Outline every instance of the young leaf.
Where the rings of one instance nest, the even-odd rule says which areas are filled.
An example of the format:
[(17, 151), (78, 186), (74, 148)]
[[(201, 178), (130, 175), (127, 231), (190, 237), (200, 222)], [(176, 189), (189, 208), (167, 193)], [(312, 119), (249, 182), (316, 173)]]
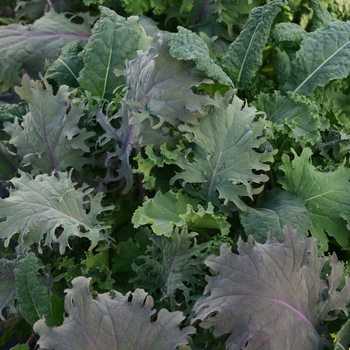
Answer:
[(91, 20), (88, 15), (78, 14), (83, 20), (83, 24), (76, 24), (65, 15), (65, 13), (58, 14), (51, 10), (38, 20), (31, 26), (26, 26), (19, 24), (15, 24), (4, 26), (0, 26), (0, 54), (2, 58), (0, 65), (0, 79), (4, 88), (0, 89), (1, 93), (18, 82), (14, 80), (22, 67), (26, 70), (28, 74), (34, 78), (38, 77), (38, 73), (43, 71), (44, 67), (45, 59), (55, 59), (61, 49), (66, 45), (78, 40), (86, 41), (89, 37)]
[(317, 86), (325, 86), (330, 80), (346, 78), (350, 73), (350, 62), (348, 59), (350, 52), (350, 22), (333, 21), (324, 24), (325, 26), (308, 35), (303, 41), (301, 45), (301, 49), (296, 53), (296, 58), (293, 62), (289, 78), (283, 88), (286, 91), (292, 91), (301, 94), (309, 95)]
[[(98, 193), (94, 198), (89, 193), (93, 190), (85, 187), (76, 189), (70, 177), (71, 173), (57, 172), (50, 176), (46, 174), (38, 175), (34, 178), (29, 174), (19, 171), (21, 177), (11, 179), (14, 189), (10, 188), (10, 197), (0, 200), (0, 237), (5, 240), (5, 247), (9, 244), (10, 238), (19, 233), (18, 241), (20, 245), (29, 246), (34, 243), (38, 243), (38, 250), (41, 251), (42, 240), (45, 240), (43, 246), (50, 246), (55, 242), (59, 243), (60, 254), (64, 254), (70, 236), (87, 237), (92, 242), (90, 249), (96, 246), (97, 242), (106, 238), (101, 234), (108, 228), (100, 223), (97, 217), (103, 210), (111, 210), (113, 206), (103, 208), (101, 205), (102, 193)], [(87, 214), (85, 206), (90, 203), (90, 210)]]
[(146, 200), (141, 207), (136, 210), (131, 221), (136, 229), (142, 225), (151, 224), (152, 230), (156, 235), (163, 235), (169, 237), (173, 234), (174, 227), (182, 227), (186, 226), (192, 230), (210, 228), (219, 229), (226, 235), (229, 230), (229, 225), (223, 215), (214, 214), (213, 207), (210, 202), (206, 211), (199, 203), (196, 199), (192, 199), (182, 192), (175, 193), (170, 191), (164, 194), (157, 192), (154, 198)]
[(279, 168), (284, 172), (285, 177), (279, 180), (285, 190), (295, 193), (305, 201), (305, 206), (310, 212), (313, 225), (310, 231), (314, 237), (319, 240), (324, 250), (328, 248), (328, 241), (327, 234), (335, 238), (342, 247), (346, 247), (348, 244), (349, 231), (346, 224), (350, 222), (350, 205), (349, 201), (350, 189), (350, 169), (343, 165), (339, 166), (336, 171), (324, 172), (317, 171), (310, 161), (312, 150), (308, 148), (304, 148), (300, 158), (293, 149), (294, 158), (291, 162), (287, 154), (283, 154), (282, 159), (283, 164)]
[[(322, 268), (327, 258), (319, 258), (316, 244), (312, 237), (300, 242), (295, 231), (289, 225), (283, 228), (283, 239), (282, 243), (270, 235), (265, 244), (256, 243), (251, 236), (246, 243), (239, 239), (238, 246), (239, 255), (234, 254), (225, 243), (220, 250), (220, 256), (211, 255), (204, 262), (219, 275), (208, 278), (208, 284), (205, 290), (206, 295), (197, 301), (194, 307), (196, 314), (195, 320), (202, 320), (201, 326), (205, 328), (215, 327), (214, 336), (218, 337), (224, 334), (231, 333), (226, 342), (226, 348), (245, 349), (258, 349), (262, 348), (298, 350), (316, 350), (324, 342), (318, 331), (322, 323), (334, 319), (328, 313), (334, 310), (342, 310), (347, 315), (346, 303), (350, 296), (350, 285), (349, 277), (345, 277), (346, 284), (341, 291), (337, 291), (342, 277), (342, 268), (334, 254), (330, 259), (332, 270), (326, 281), (319, 278)], [(322, 298), (322, 292), (328, 287), (328, 297)]]
[(195, 61), (197, 68), (206, 73), (207, 76), (216, 80), (220, 83), (233, 88), (233, 84), (231, 80), (223, 70), (215, 62), (210, 56), (208, 46), (201, 38), (201, 37), (187, 29), (180, 26), (178, 28), (178, 33), (171, 35), (170, 54), (179, 60), (191, 60)]
[(350, 343), (350, 319), (348, 319), (346, 323), (342, 325), (342, 326), (336, 337), (336, 341), (334, 345), (334, 350), (346, 350)]
[(268, 120), (271, 120), (275, 128), (284, 134), (285, 134), (299, 142), (303, 145), (306, 143), (314, 144), (320, 140), (320, 130), (323, 126), (320, 120), (320, 112), (318, 107), (315, 103), (303, 96), (300, 96), (296, 94), (290, 94), (286, 96), (281, 96), (277, 91), (272, 95), (260, 94), (258, 100), (254, 104), (257, 109), (265, 112)]
[(186, 228), (180, 230), (176, 228), (169, 237), (151, 235), (149, 239), (153, 242), (148, 248), (145, 254), (140, 256), (132, 266), (138, 275), (131, 281), (141, 281), (143, 286), (152, 294), (159, 290), (161, 291), (162, 299), (169, 299), (172, 309), (176, 309), (176, 306), (182, 301), (177, 301), (176, 295), (177, 291), (181, 291), (187, 304), (195, 293), (196, 286), (200, 286), (204, 283), (196, 276), (205, 275), (203, 261), (207, 255), (206, 251), (211, 242), (204, 243), (198, 245), (195, 238), (197, 234), (193, 232), (189, 233)]
[(40, 90), (39, 87), (32, 87), (29, 76), (25, 74), (22, 78), (22, 88), (16, 87), (15, 90), (22, 99), (28, 101), (29, 105), (29, 113), (23, 117), (23, 121), (20, 126), (17, 120), (12, 124), (6, 121), (4, 130), (11, 136), (9, 143), (17, 147), (17, 154), (22, 157), (24, 166), (31, 165), (35, 173), (45, 172), (50, 173), (55, 170), (64, 170), (68, 167), (74, 166), (76, 169), (81, 170), (83, 164), (90, 161), (82, 157), (85, 152), (89, 152), (90, 148), (86, 145), (85, 141), (96, 133), (92, 132), (87, 132), (78, 128), (78, 123), (83, 114), (83, 104), (76, 105), (72, 104), (70, 107), (70, 111), (66, 114), (68, 106), (67, 100), (69, 95), (68, 86), (61, 86), (55, 96), (51, 86), (44, 80), (47, 90)]
[(125, 69), (125, 60), (134, 58), (138, 48), (138, 43), (140, 36), (138, 33), (127, 20), (106, 7), (100, 6), (101, 17), (93, 27), (91, 36), (87, 44), (81, 54), (84, 64), (84, 68), (80, 73), (78, 80), (82, 88), (91, 92), (93, 96), (98, 96), (104, 99), (111, 99), (115, 88), (122, 84), (124, 80), (123, 77), (117, 77), (113, 72), (114, 69)]
[(257, 153), (256, 149), (266, 140), (262, 136), (265, 125), (264, 121), (254, 122), (255, 108), (246, 106), (236, 95), (231, 103), (232, 91), (228, 91), (223, 98), (218, 92), (214, 97), (219, 107), (213, 107), (208, 115), (198, 127), (188, 128), (191, 140), (195, 144), (192, 150), (191, 161), (184, 156), (180, 156), (175, 162), (183, 171), (172, 177), (171, 184), (179, 179), (183, 179), (183, 186), (187, 183), (194, 184), (200, 184), (200, 188), (195, 193), (202, 198), (219, 206), (218, 198), (223, 199), (225, 205), (231, 200), (240, 210), (246, 210), (246, 205), (239, 197), (248, 196), (252, 198), (253, 194), (261, 193), (262, 187), (254, 187), (252, 183), (259, 184), (268, 180), (268, 176), (262, 172), (270, 169), (266, 162), (272, 161), (274, 152)]
[(65, 317), (63, 325), (51, 329), (46, 325), (45, 320), (41, 319), (34, 324), (34, 330), (40, 337), (38, 344), (42, 348), (61, 350), (102, 349), (117, 349), (172, 350), (178, 346), (187, 344), (186, 336), (195, 332), (193, 327), (186, 326), (180, 330), (179, 325), (184, 318), (181, 312), (169, 312), (165, 309), (160, 310), (156, 321), (151, 322), (150, 318), (156, 311), (152, 310), (154, 303), (153, 298), (142, 289), (136, 289), (134, 293), (129, 292), (125, 296), (118, 292), (99, 294), (93, 299), (90, 290), (90, 279), (83, 277), (77, 277), (72, 281), (73, 289), (66, 289), (65, 309), (69, 317)]
[(310, 0), (308, 4), (308, 8), (309, 6), (313, 11), (313, 15), (312, 17), (310, 30), (313, 31), (319, 28), (322, 28), (325, 24), (325, 23), (335, 20), (332, 16), (322, 4), (319, 0)]
[(285, 5), (287, 1), (285, 0), (274, 0), (263, 6), (254, 8), (250, 13), (248, 20), (240, 34), (237, 38), (229, 47), (228, 51), (222, 60), (223, 66), (229, 76), (238, 88), (243, 88), (250, 83), (251, 80), (262, 63), (263, 53), (271, 28), (272, 23), (277, 15), (281, 11), (281, 7)]
[(37, 258), (34, 253), (31, 252), (21, 261), (18, 267), (14, 270), (16, 281), (16, 293), (20, 308), (20, 312), (28, 324), (33, 325), (38, 320), (44, 317), (52, 327), (53, 323), (49, 296), (47, 287), (40, 284), (37, 274), (40, 267)]
[(291, 224), (297, 231), (299, 237), (304, 238), (308, 236), (308, 231), (312, 226), (311, 215), (305, 206), (304, 200), (293, 193), (284, 191), (277, 187), (275, 187), (267, 194), (265, 198), (254, 207), (248, 207), (247, 211), (240, 214), (241, 218), (241, 222), (245, 230), (246, 235), (251, 235), (257, 242), (262, 243), (266, 241), (268, 231), (276, 238), (280, 240), (282, 237), (282, 228), (287, 224)]

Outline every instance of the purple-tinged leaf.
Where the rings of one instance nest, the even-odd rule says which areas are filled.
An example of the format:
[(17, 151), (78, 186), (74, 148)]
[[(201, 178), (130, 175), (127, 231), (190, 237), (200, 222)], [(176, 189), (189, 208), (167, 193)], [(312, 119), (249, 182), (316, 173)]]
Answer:
[[(239, 255), (234, 254), (227, 245), (221, 245), (220, 256), (212, 255), (206, 259), (206, 265), (219, 274), (207, 278), (208, 284), (205, 290), (205, 296), (197, 301), (194, 308), (196, 315), (194, 320), (202, 320), (201, 326), (205, 328), (215, 327), (214, 334), (217, 337), (231, 332), (226, 344), (228, 349), (263, 349), (317, 350), (324, 340), (319, 333), (321, 323), (334, 319), (329, 313), (334, 310), (342, 310), (347, 315), (346, 303), (350, 298), (350, 288), (349, 277), (345, 277), (345, 285), (342, 290), (338, 291), (342, 276), (342, 268), (334, 254), (330, 258), (331, 272), (326, 281), (319, 278), (327, 257), (318, 258), (318, 251), (314, 238), (308, 238), (301, 242), (290, 225), (283, 228), (283, 242), (279, 241), (270, 235), (265, 244), (259, 244), (250, 236), (247, 243), (239, 239), (238, 246)], [(328, 288), (327, 297), (322, 297), (323, 293)]]
[(31, 26), (27, 25), (16, 24), (4, 26), (0, 26), (0, 92), (6, 91), (10, 87), (18, 83), (18, 78), (17, 74), (23, 67), (29, 75), (34, 78), (38, 78), (38, 73), (44, 70), (45, 59), (53, 60), (64, 46), (78, 40), (86, 42), (90, 35), (90, 29), (92, 18), (88, 15), (78, 14), (84, 20), (82, 24), (76, 24), (63, 13), (58, 14), (52, 10), (33, 23)]
[(105, 350), (110, 349), (121, 350), (125, 349), (160, 350), (173, 350), (178, 346), (187, 344), (186, 336), (194, 332), (194, 327), (187, 326), (180, 330), (179, 325), (185, 318), (181, 312), (170, 312), (165, 309), (160, 310), (156, 321), (151, 322), (150, 318), (156, 311), (152, 309), (154, 304), (153, 298), (142, 289), (136, 289), (133, 293), (128, 292), (125, 296), (118, 292), (99, 294), (93, 299), (89, 286), (91, 278), (77, 277), (72, 281), (73, 289), (66, 289), (65, 308), (68, 315), (61, 326), (50, 329), (42, 318), (34, 324), (34, 330), (40, 337), (38, 343), (41, 349), (70, 350)]

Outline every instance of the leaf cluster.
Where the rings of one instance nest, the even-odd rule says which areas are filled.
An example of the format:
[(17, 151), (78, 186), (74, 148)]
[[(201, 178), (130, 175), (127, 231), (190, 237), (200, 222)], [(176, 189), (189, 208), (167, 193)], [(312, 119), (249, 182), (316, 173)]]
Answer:
[(245, 1), (205, 0), (119, 1), (98, 0), (38, 2), (7, 2), (11, 15), (0, 28), (0, 346), (20, 336), (29, 340), (12, 349), (28, 349), (36, 343), (40, 349), (262, 349), (344, 349), (349, 347), (349, 303), (350, 169), (349, 165), (350, 139), (349, 99), (350, 9), (346, 1), (299, 0)]

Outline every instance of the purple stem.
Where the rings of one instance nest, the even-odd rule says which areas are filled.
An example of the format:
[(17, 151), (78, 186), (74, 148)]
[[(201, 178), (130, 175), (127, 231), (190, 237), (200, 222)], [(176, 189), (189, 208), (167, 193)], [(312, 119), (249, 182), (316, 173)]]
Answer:
[(15, 278), (15, 277), (6, 273), (2, 272), (0, 272), (0, 275), (2, 275), (10, 279), (14, 280)]
[(47, 133), (46, 131), (46, 127), (44, 123), (44, 135), (46, 144), (48, 149), (51, 162), (52, 168), (54, 171), (56, 168), (56, 166), (54, 154), (52, 149), (48, 141)]
[(201, 9), (199, 17), (199, 22), (201, 22), (203, 18), (206, 6), (207, 6), (209, 0), (205, 0)]

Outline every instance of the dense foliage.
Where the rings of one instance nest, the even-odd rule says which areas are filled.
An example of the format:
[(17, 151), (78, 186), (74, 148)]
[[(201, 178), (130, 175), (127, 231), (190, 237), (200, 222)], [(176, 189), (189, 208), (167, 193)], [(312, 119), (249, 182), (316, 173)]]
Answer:
[(348, 0), (195, 0), (109, 0), (55, 1), (4, 1), (0, 8), (0, 244), (0, 348), (21, 339), (13, 349), (29, 350), (37, 343), (40, 349), (120, 349), (219, 349), (344, 349), (350, 346), (350, 283), (348, 275), (350, 224), (350, 59), (350, 8)]

